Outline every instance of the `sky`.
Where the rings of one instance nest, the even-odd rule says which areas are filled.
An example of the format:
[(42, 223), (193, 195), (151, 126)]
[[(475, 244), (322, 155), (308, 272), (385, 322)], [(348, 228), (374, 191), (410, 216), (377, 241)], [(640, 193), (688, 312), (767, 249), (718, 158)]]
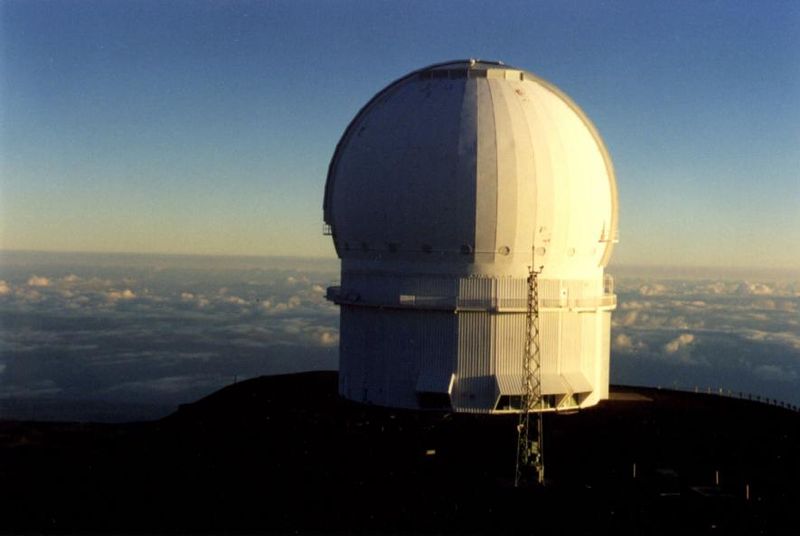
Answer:
[(611, 263), (622, 265), (800, 268), (800, 3), (789, 1), (624, 2), (264, 1), (0, 1), (0, 250), (121, 252), (334, 257), (330, 238), (322, 235), (322, 197), (328, 162), (348, 122), (368, 99), (398, 76), (432, 63), (469, 57), (497, 60), (528, 70), (558, 85), (584, 109), (604, 138), (615, 164), (620, 198), (620, 241)]

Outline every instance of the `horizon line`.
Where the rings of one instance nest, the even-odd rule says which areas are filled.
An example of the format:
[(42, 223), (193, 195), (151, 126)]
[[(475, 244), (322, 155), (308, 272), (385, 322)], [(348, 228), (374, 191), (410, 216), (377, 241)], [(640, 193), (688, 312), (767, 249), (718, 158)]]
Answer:
[[(324, 261), (339, 261), (335, 254), (330, 256), (310, 255), (267, 254), (220, 253), (184, 252), (130, 251), (65, 250), (8, 249), (0, 248), (0, 263), (4, 254), (55, 255), (79, 255), (133, 257), (209, 258), (232, 259), (290, 259)], [(612, 261), (606, 270), (622, 269), (627, 270), (639, 269), (664, 271), (675, 270), (719, 271), (724, 272), (771, 272), (794, 273), (800, 277), (800, 267), (782, 266), (765, 267), (747, 266), (684, 264), (628, 263), (629, 262), (616, 263)]]

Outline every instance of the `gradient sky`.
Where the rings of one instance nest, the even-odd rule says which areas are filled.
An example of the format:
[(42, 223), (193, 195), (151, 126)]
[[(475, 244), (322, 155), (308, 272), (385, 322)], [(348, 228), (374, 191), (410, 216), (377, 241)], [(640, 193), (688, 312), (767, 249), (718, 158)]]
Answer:
[(495, 59), (535, 72), (570, 94), (596, 124), (614, 159), (620, 195), (621, 237), (614, 264), (800, 267), (800, 2), (568, 2), (308, 2), (4, 1), (0, 2), (0, 249), (334, 256), (329, 238), (322, 236), (322, 195), (328, 161), (348, 121), (375, 92), (409, 71), (438, 61), (471, 57)]

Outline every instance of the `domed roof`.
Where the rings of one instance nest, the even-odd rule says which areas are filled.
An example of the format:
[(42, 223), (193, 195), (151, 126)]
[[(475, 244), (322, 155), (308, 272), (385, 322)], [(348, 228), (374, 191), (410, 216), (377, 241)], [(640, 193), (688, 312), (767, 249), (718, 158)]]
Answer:
[(390, 84), (363, 107), (345, 131), (330, 164), (324, 202), (325, 222), (330, 225), (339, 256), (343, 259), (386, 264), (389, 270), (432, 263), (469, 266), (472, 273), (523, 274), (535, 254), (535, 266), (544, 266), (544, 274), (578, 275), (607, 265), (617, 230), (617, 201), (614, 171), (602, 140), (584, 113), (559, 89), (528, 72), (494, 62), (467, 60), (434, 65), (414, 72)]

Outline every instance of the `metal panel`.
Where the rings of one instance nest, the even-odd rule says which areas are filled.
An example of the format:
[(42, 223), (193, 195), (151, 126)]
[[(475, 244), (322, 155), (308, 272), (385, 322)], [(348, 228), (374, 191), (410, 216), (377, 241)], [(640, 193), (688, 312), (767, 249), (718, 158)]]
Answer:
[(485, 312), (463, 312), (458, 314), (458, 362), (453, 397), (453, 404), (456, 409), (460, 408), (476, 410), (485, 409), (493, 409), (495, 400), (494, 381), (491, 377), (492, 349), (492, 326), (490, 314)]
[(556, 300), (560, 299), (561, 284), (561, 280), (540, 278), (539, 283), (539, 292), (540, 300)]
[(423, 370), (420, 374), (416, 386), (416, 392), (442, 393), (451, 394), (455, 376), (452, 372), (448, 373), (440, 371), (435, 371), (431, 373), (427, 373)]
[(557, 312), (542, 312), (540, 315), (540, 344), (541, 366), (542, 373), (557, 374), (559, 369), (558, 364), (560, 353), (560, 320), (561, 314)]
[(559, 361), (559, 372), (581, 372), (581, 326), (579, 314), (574, 312), (566, 312), (561, 315), (562, 322), (561, 337), (561, 343)]
[(498, 392), (499, 395), (521, 395), (524, 391), (524, 378), (522, 374), (500, 374), (496, 375), (496, 379)]
[(497, 306), (503, 308), (520, 308), (524, 309), (526, 307), (527, 289), (527, 280), (520, 278), (505, 277), (497, 279)]
[(498, 156), (497, 137), (495, 131), (495, 108), (491, 104), (491, 95), (488, 80), (477, 80), (469, 83), (477, 85), (477, 97), (479, 104), (477, 118), (477, 171), (476, 208), (475, 251), (476, 261), (485, 263), (494, 261), (497, 246), (496, 242), (498, 218)]
[(459, 283), (458, 308), (489, 308), (494, 306), (494, 291), (495, 279), (486, 277), (471, 277), (467, 278), (460, 278)]
[(582, 372), (574, 371), (562, 373), (563, 378), (569, 387), (569, 392), (576, 393), (587, 393), (592, 391), (593, 389), (591, 382), (586, 378)]
[(569, 386), (561, 375), (553, 373), (545, 373), (543, 372), (541, 377), (542, 379), (541, 383), (542, 395), (556, 395), (570, 392)]
[(600, 316), (600, 327), (598, 331), (599, 343), (599, 351), (595, 361), (597, 372), (595, 383), (597, 392), (600, 399), (607, 399), (609, 396), (609, 380), (610, 358), (610, 327), (611, 313), (604, 311), (597, 314)]
[(514, 262), (527, 264), (531, 262), (532, 246), (531, 240), (534, 234), (539, 213), (537, 209), (537, 181), (529, 179), (536, 176), (535, 155), (531, 138), (531, 132), (522, 109), (523, 103), (518, 97), (512, 85), (498, 80), (489, 80), (492, 91), (492, 100), (495, 105), (496, 125), (498, 153), (498, 245), (506, 245), (510, 247)]
[(593, 312), (588, 312), (579, 314), (580, 322), (581, 352), (580, 369), (587, 378), (593, 383), (596, 381), (594, 366), (595, 361), (600, 358), (601, 347), (599, 343), (598, 334), (599, 321), (598, 314)]
[[(442, 312), (434, 315), (427, 313), (417, 314), (415, 318), (417, 323), (416, 329), (419, 335), (415, 342), (417, 341), (415, 370), (419, 370), (416, 390), (420, 391), (420, 385), (440, 385), (445, 382), (449, 393), (452, 388), (452, 378), (456, 368), (456, 341), (457, 319), (454, 314)], [(403, 371), (404, 375), (411, 371)]]
[(367, 401), (363, 391), (366, 385), (365, 369), (366, 363), (365, 354), (366, 350), (365, 333), (369, 327), (363, 309), (342, 305), (340, 323), (340, 360), (339, 364), (340, 392), (349, 399)]
[(523, 372), (523, 362), (525, 343), (525, 313), (513, 313), (511, 314), (499, 314), (493, 316), (495, 327), (494, 351), (495, 355), (494, 372), (498, 374), (516, 374), (521, 376)]

